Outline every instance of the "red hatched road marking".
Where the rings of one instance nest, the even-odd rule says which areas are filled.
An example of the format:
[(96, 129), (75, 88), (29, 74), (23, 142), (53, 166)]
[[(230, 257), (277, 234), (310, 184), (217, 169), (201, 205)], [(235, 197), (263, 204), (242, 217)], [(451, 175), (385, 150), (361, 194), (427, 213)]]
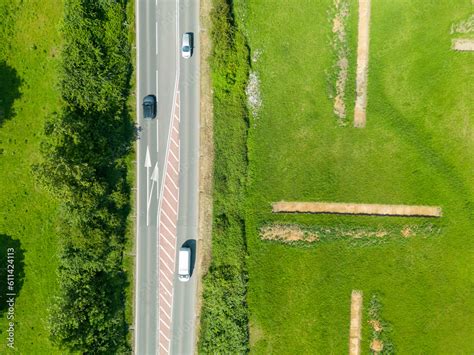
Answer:
[(159, 310), (158, 314), (159, 320), (159, 352), (167, 354), (170, 352), (171, 336), (171, 331), (173, 288), (173, 284), (176, 253), (177, 229), (177, 225), (179, 206), (179, 160), (180, 154), (179, 125), (179, 101), (180, 93), (177, 91), (169, 134), (164, 173), (159, 213)]
[[(160, 263), (160, 267), (163, 266), (167, 268), (170, 273), (174, 273), (173, 272), (170, 268), (167, 263), (163, 262), (163, 260), (160, 256), (161, 261)], [(174, 264), (172, 266), (174, 269)]]

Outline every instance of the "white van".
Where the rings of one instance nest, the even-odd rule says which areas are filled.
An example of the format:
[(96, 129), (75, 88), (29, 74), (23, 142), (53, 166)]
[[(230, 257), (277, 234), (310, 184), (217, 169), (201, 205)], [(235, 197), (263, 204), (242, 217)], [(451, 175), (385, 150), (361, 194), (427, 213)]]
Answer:
[(183, 282), (189, 281), (190, 277), (191, 255), (191, 249), (187, 247), (181, 247), (179, 251), (178, 260), (178, 279)]

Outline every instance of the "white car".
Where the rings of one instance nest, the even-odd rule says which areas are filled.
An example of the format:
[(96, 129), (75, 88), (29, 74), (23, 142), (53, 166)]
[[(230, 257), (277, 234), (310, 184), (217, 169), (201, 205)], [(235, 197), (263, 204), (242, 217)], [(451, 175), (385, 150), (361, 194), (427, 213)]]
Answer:
[(192, 33), (188, 32), (183, 34), (182, 39), (181, 54), (183, 58), (189, 58), (192, 56), (193, 44), (193, 37)]
[(191, 258), (191, 249), (187, 247), (181, 247), (179, 251), (178, 258), (178, 277), (179, 281), (183, 282), (187, 282), (190, 278)]

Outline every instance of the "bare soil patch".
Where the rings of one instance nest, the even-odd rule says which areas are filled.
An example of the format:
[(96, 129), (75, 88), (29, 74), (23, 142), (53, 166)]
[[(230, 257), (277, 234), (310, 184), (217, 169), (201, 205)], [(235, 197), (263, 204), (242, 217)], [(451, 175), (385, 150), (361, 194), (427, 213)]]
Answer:
[(352, 240), (363, 239), (368, 239), (378, 240), (399, 237), (409, 238), (421, 235), (425, 236), (439, 233), (439, 229), (434, 229), (432, 224), (422, 225), (405, 225), (400, 228), (385, 228), (381, 227), (373, 228), (360, 227), (330, 226), (325, 226), (315, 225), (311, 226), (294, 224), (275, 223), (265, 225), (260, 228), (259, 235), (262, 240), (278, 241), (284, 243), (290, 244), (295, 242), (314, 243), (322, 242), (344, 238)]
[(371, 350), (376, 354), (380, 353), (383, 349), (383, 343), (382, 341), (378, 339), (373, 339), (370, 345)]
[(391, 340), (391, 328), (390, 324), (385, 321), (381, 318), (381, 312), (383, 307), (379, 300), (379, 296), (376, 294), (372, 294), (369, 303), (368, 311), (367, 312), (367, 316), (370, 320), (368, 322), (372, 329), (371, 333), (370, 348), (373, 354), (379, 354), (385, 349), (385, 353), (394, 353), (394, 349), (393, 344)]
[[(251, 112), (254, 118), (258, 118), (258, 113), (262, 105), (262, 100), (260, 92), (260, 80), (257, 71), (251, 71), (249, 75), (247, 86), (245, 91), (247, 96), (247, 101)], [(256, 62), (256, 58), (254, 61), (253, 59), (258, 57), (253, 57), (252, 61)]]
[(401, 216), (413, 216), (440, 217), (442, 214), (441, 207), (435, 206), (392, 205), (374, 204), (340, 203), (316, 202), (290, 202), (281, 201), (272, 204), (272, 213), (306, 213), (347, 214), (370, 215)]
[(350, 336), (349, 345), (349, 355), (359, 355), (361, 352), (360, 346), (361, 340), (361, 330), (362, 310), (363, 298), (362, 291), (353, 290), (351, 296)]
[(474, 51), (474, 39), (453, 39), (452, 42), (452, 49), (458, 51)]
[(368, 322), (372, 327), (375, 332), (380, 332), (384, 329), (383, 328), (381, 324), (380, 321), (373, 319), (371, 320), (368, 321)]
[(294, 225), (278, 225), (274, 225), (266, 226), (261, 229), (261, 238), (265, 240), (276, 240), (286, 242), (304, 241), (311, 242), (318, 241), (319, 237), (317, 233), (305, 230), (298, 226)]
[(357, 67), (356, 76), (356, 95), (354, 115), (354, 127), (365, 127), (366, 121), (367, 91), (368, 83), (369, 42), (370, 36), (369, 37), (370, 23), (370, 12), (371, 0), (359, 0), (359, 10), (358, 33)]
[(332, 31), (333, 33), (332, 46), (336, 54), (337, 60), (335, 67), (337, 77), (335, 87), (336, 91), (336, 95), (334, 99), (334, 112), (339, 119), (343, 120), (346, 116), (345, 93), (348, 74), (349, 63), (348, 58), (348, 50), (346, 30), (346, 24), (349, 13), (349, 6), (347, 1), (343, 0), (334, 0), (334, 17), (332, 23)]

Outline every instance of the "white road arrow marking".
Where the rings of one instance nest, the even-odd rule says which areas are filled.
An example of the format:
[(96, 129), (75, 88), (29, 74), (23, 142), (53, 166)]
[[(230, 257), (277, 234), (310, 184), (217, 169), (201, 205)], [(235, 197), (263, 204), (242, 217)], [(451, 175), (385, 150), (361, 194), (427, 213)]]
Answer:
[[(149, 174), (149, 168), (151, 168), (151, 162), (149, 150), (149, 147), (147, 146), (145, 161), (145, 167), (147, 170), (147, 179), (146, 177), (147, 185), (147, 197), (149, 194), (149, 179), (150, 181)], [(147, 218), (146, 216), (147, 223), (147, 227), (149, 224), (149, 205), (147, 202)]]
[[(159, 193), (158, 184), (159, 178), (158, 163), (156, 163), (151, 179), (155, 182), (157, 183), (157, 190), (156, 188), (157, 193), (156, 196), (158, 201), (159, 197)], [(152, 185), (152, 192), (153, 190), (153, 183)], [(151, 195), (150, 196), (151, 198)]]
[[(157, 184), (158, 182), (158, 163), (155, 163), (155, 166), (153, 170), (151, 178), (152, 182), (151, 190), (147, 196), (147, 209), (148, 211), (151, 202), (151, 198), (153, 193), (153, 189), (156, 181)], [(157, 190), (158, 192), (158, 187)]]

